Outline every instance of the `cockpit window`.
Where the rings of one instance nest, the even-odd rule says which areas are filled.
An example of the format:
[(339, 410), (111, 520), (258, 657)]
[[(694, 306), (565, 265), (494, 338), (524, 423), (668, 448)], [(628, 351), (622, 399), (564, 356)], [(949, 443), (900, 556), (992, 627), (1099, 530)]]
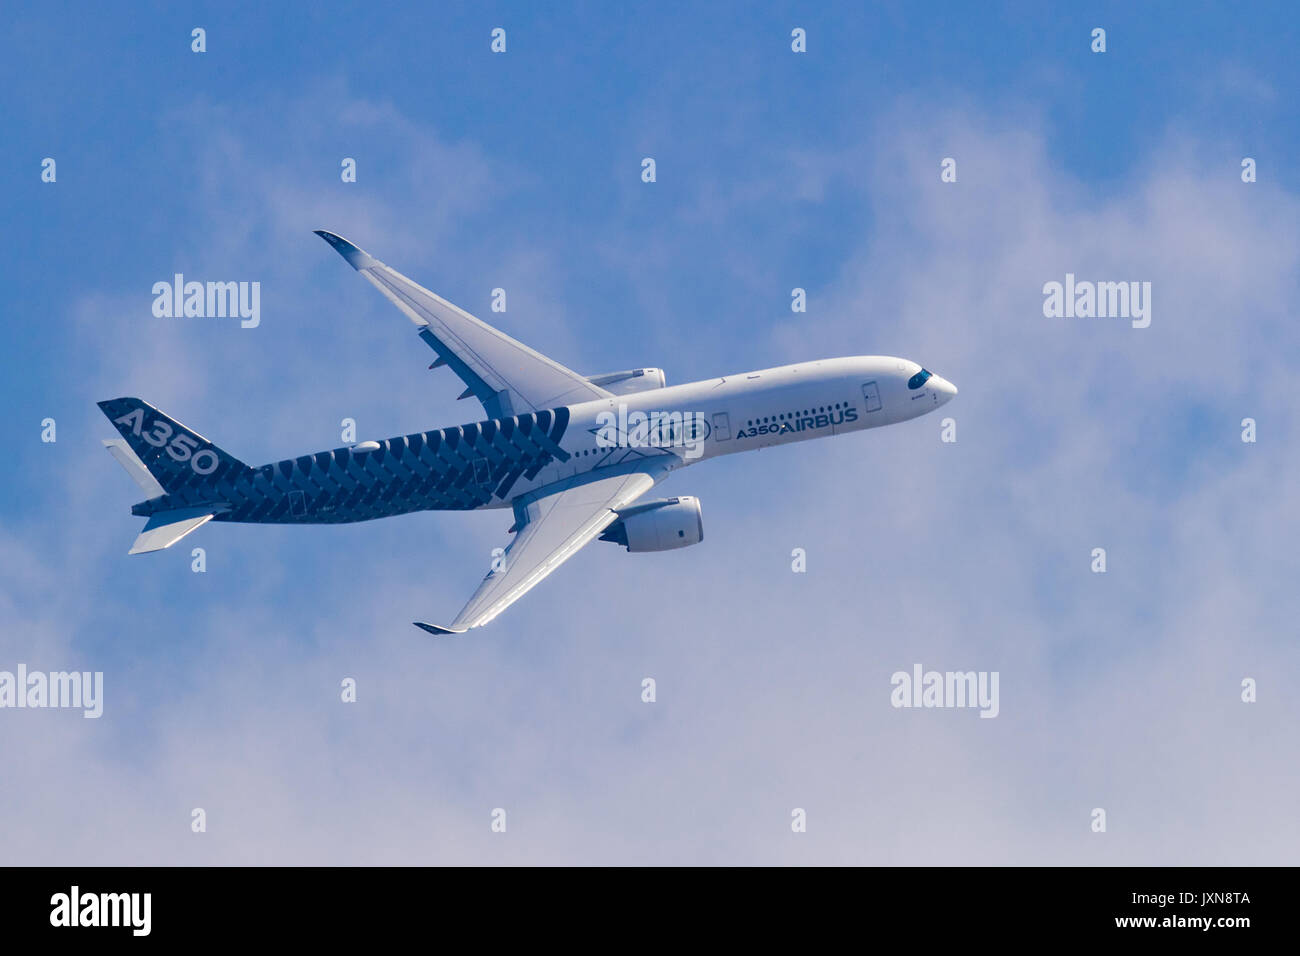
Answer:
[(922, 386), (928, 379), (932, 377), (932, 373), (926, 369), (923, 368), (908, 380), (908, 388), (913, 390)]

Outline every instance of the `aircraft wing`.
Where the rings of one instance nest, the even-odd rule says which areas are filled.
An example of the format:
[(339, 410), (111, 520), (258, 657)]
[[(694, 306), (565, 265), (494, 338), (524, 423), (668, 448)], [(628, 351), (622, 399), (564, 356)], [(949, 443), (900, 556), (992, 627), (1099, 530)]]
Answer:
[(325, 230), (315, 231), (341, 254), (353, 267), (410, 318), (419, 330), (420, 337), (439, 355), (434, 365), (449, 365), (467, 386), (461, 398), (473, 395), (481, 401), (489, 417), (496, 418), (610, 397), (610, 393), (583, 377), (513, 339), (404, 276), (341, 237)]
[(465, 607), (451, 624), (445, 627), (419, 622), (414, 625), (436, 635), (461, 633), (489, 622), (553, 571), (617, 519), (617, 512), (649, 490), (671, 470), (672, 463), (656, 462), (639, 470), (598, 479), (549, 494), (543, 488), (540, 496), (528, 495), (516, 504), (516, 535), (496, 567), (484, 579)]

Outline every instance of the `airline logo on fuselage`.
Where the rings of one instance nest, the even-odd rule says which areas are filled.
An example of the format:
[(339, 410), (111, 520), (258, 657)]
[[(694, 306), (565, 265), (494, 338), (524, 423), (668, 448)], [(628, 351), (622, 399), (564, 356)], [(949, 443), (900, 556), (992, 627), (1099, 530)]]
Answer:
[(735, 437), (739, 439), (771, 434), (776, 435), (787, 433), (792, 433), (825, 428), (857, 420), (858, 414), (855, 408), (849, 407), (839, 411), (806, 416), (799, 418), (763, 423), (738, 431)]

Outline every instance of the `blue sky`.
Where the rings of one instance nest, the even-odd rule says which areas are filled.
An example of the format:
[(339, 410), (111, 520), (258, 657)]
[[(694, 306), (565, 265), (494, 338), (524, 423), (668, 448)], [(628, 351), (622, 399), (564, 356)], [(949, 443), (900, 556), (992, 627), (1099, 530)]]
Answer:
[[(3, 42), (4, 380), (11, 465), (0, 478), (0, 666), (104, 671), (105, 715), (0, 710), (0, 749), (31, 771), (0, 781), (0, 815), (27, 823), (0, 836), (0, 859), (38, 863), (180, 862), (1245, 863), (1295, 860), (1295, 550), (1297, 429), (1290, 391), (1300, 250), (1295, 10), (1286, 4), (927, 5), (654, 5), (314, 5), (303, 7), (45, 4), (16, 13)], [(673, 477), (664, 490), (702, 498), (707, 538), (697, 549), (641, 556), (594, 544), (490, 627), (458, 642), (431, 642), (408, 622), (454, 615), (506, 534), (498, 515), (420, 515), (340, 528), (208, 527), (171, 552), (128, 558), (137, 490), (99, 446), (112, 433), (95, 400), (139, 395), (251, 463), (337, 446), (344, 416), (375, 438), (477, 418), (401, 317), (313, 234), (327, 227), (566, 365), (591, 372), (658, 364), (672, 382), (838, 354), (905, 354), (958, 383), (956, 444), (940, 443), (938, 419), (711, 463)], [(889, 675), (913, 666), (1001, 673), (1001, 715), (891, 709)], [(174, 275), (262, 283), (262, 324), (153, 318), (151, 285)], [(1153, 283), (1153, 324), (1044, 318), (1041, 288), (1065, 275)], [(809, 832), (790, 833), (790, 808), (808, 809)], [(492, 807), (511, 814), (506, 835), (488, 831)], [(190, 546), (207, 549), (207, 573), (190, 573)], [(808, 289), (808, 313), (790, 313), (792, 287)], [(209, 832), (190, 833), (191, 808), (208, 810)], [(1107, 574), (1089, 572), (1092, 548), (1107, 548)], [(1108, 809), (1108, 833), (1089, 831), (1092, 808)], [(1239, 701), (1244, 677), (1259, 681), (1259, 703)], [(351, 676), (360, 700), (340, 704), (339, 680)], [(794, 26), (808, 30), (808, 53), (789, 51)], [(1258, 420), (1259, 442), (1240, 442), (1242, 418)], [(505, 316), (488, 312), (496, 286), (510, 296)], [(495, 26), (507, 29), (508, 53), (488, 51)], [(340, 182), (341, 158), (357, 159), (358, 182)], [(642, 157), (656, 158), (658, 182), (640, 182)], [(1240, 182), (1244, 156), (1258, 161), (1259, 182)], [(659, 702), (640, 702), (644, 676), (658, 681)], [(1107, 53), (1089, 51), (1093, 27), (1107, 29)], [(946, 156), (958, 159), (958, 182), (938, 180)], [(190, 52), (193, 27), (207, 29), (207, 53)], [(808, 573), (790, 572), (794, 547), (808, 551)], [(57, 443), (39, 441), (43, 418), (57, 419)], [(45, 156), (57, 160), (57, 183), (40, 182)]]

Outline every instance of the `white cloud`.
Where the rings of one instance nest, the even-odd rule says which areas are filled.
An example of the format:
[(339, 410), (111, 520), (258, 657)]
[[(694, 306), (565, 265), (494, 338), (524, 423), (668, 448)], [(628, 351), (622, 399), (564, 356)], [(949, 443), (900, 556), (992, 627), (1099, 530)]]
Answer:
[[(873, 208), (872, 229), (809, 314), (767, 326), (743, 317), (712, 334), (765, 336), (782, 360), (867, 352), (907, 354), (957, 382), (958, 444), (941, 445), (935, 416), (879, 432), (720, 461), (672, 478), (672, 490), (700, 494), (708, 517), (705, 545), (676, 554), (636, 556), (595, 544), (483, 632), (432, 642), (407, 622), (457, 609), (505, 529), (502, 515), (422, 515), (342, 528), (207, 527), (208, 575), (190, 575), (185, 553), (125, 559), (128, 487), (106, 456), (57, 475), (67, 502), (0, 541), (2, 656), (52, 668), (106, 661), (106, 717), (90, 722), (59, 713), (0, 714), (0, 747), (25, 773), (0, 790), (2, 858), (15, 862), (450, 862), (1283, 863), (1296, 853), (1289, 820), (1296, 801), (1294, 598), (1284, 579), (1297, 493), (1279, 477), (1297, 471), (1284, 387), (1297, 273), (1296, 197), (1198, 165), (1194, 140), (1173, 137), (1128, 186), (1111, 195), (1058, 172), (1026, 117), (898, 115), (847, 155), (776, 157), (766, 168), (799, 186), (741, 185), (709, 215), (744, 219), (750, 203), (825, 201), (849, 187)], [(154, 339), (143, 291), (136, 321), (124, 289), (87, 296), (75, 320), (104, 364), (83, 390), (119, 387), (184, 402), (183, 420), (249, 458), (325, 448), (339, 407), (399, 432), (461, 411), (404, 371), (422, 361), (403, 319), (336, 261), (326, 273), (292, 244), (305, 229), (340, 219), (482, 286), (501, 270), (562, 286), (591, 262), (550, 262), (538, 247), (468, 233), (501, 210), (488, 186), (504, 175), (474, 147), (448, 145), (386, 106), (308, 101), (287, 117), (326, 116), (409, 157), (395, 187), (325, 202), (291, 162), (261, 159), (233, 113), (216, 164), (241, 171), (230, 186), (213, 174), (195, 207), (230, 214), (239, 227), (219, 240), (202, 224), (183, 225), (177, 246), (264, 268), (287, 315), (255, 333), (178, 327)], [(1109, 320), (1045, 320), (1040, 286), (1065, 273), (1153, 281), (1156, 314), (1147, 331)], [(890, 708), (888, 675), (912, 665), (1002, 672), (1001, 716)], [(644, 283), (695, 253), (682, 212), (628, 233), (616, 220), (590, 239), (593, 257), (645, 245), (660, 257), (630, 281)], [(617, 321), (592, 315), (581, 335), (619, 337), (660, 317), (649, 310)], [(739, 275), (762, 276), (768, 242), (730, 250)], [(463, 194), (449, 205), (422, 184), (420, 154)], [(1236, 421), (1258, 414), (1262, 442), (1241, 446)], [(309, 156), (330, 123), (301, 120)], [(1087, 571), (1092, 546), (1110, 549), (1108, 575)], [(337, 702), (341, 677), (358, 677), (359, 704)], [(959, 184), (939, 183), (938, 160), (958, 157)], [(1259, 704), (1237, 702), (1243, 676), (1260, 680)], [(378, 329), (341, 322), (352, 310), (392, 322)], [(189, 833), (190, 807), (209, 811), (210, 833)], [(1087, 831), (1092, 807), (1108, 808), (1110, 833)], [(659, 703), (639, 702), (641, 677), (658, 678)], [(511, 813), (506, 836), (488, 832), (494, 806)], [(809, 550), (808, 574), (788, 571), (793, 546)], [(809, 833), (789, 832), (792, 807), (809, 810)], [(1179, 432), (1190, 409), (1219, 415)]]

